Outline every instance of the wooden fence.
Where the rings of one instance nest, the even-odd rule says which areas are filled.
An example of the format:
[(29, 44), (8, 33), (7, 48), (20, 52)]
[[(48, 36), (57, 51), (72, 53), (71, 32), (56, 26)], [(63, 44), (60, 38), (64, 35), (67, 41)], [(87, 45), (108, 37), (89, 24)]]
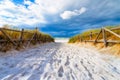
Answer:
[[(108, 40), (107, 37), (106, 32), (107, 32), (117, 37), (118, 38), (120, 38), (120, 35), (114, 32), (114, 30), (120, 30), (120, 27), (115, 28), (110, 29), (104, 28), (100, 28), (102, 29), (98, 32), (100, 33), (94, 33), (92, 32), (88, 35), (86, 36), (89, 37), (89, 40), (84, 40), (81, 36), (81, 42), (84, 42), (82, 41), (87, 42), (94, 42), (95, 44), (98, 43), (104, 43), (104, 46), (107, 47), (107, 44), (110, 43), (120, 43), (120, 40)], [(98, 40), (100, 35), (102, 34), (102, 40)], [(96, 38), (94, 40), (92, 39), (93, 35), (96, 35)]]
[[(5, 37), (5, 39), (2, 39), (1, 36), (0, 36), (0, 45), (2, 49), (4, 46), (6, 46), (7, 44), (9, 45), (10, 44), (14, 45), (16, 48), (19, 47), (21, 45), (23, 46), (23, 44), (25, 43), (24, 47), (28, 47), (31, 44), (32, 41), (34, 41), (34, 43), (36, 44), (36, 43), (40, 43), (40, 38), (41, 38), (40, 34), (38, 35), (38, 29), (36, 28), (33, 32), (32, 31), (31, 32), (24, 29), (21, 30), (13, 30), (13, 29), (0, 28), (0, 35), (3, 35)], [(19, 33), (20, 36), (19, 36), (19, 38), (16, 39), (14, 39), (7, 33), (8, 30), (9, 32), (16, 32)], [(31, 38), (27, 39), (22, 38), (24, 37), (24, 34), (29, 34), (32, 35)], [(3, 43), (4, 45), (2, 45)], [(17, 36), (18, 37), (18, 36)]]

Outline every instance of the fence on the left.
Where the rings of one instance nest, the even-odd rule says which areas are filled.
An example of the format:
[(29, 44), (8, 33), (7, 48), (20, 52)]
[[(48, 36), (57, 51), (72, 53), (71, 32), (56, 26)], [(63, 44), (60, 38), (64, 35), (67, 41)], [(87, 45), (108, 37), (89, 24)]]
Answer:
[(0, 28), (0, 50), (2, 50), (2, 48), (7, 46), (8, 44), (10, 46), (11, 45), (15, 47), (16, 48), (20, 47), (22, 45), (24, 47), (28, 47), (31, 43), (34, 44), (40, 43), (43, 42), (53, 42), (53, 38), (50, 38), (52, 37), (48, 35), (44, 36), (43, 37), (42, 33), (39, 32), (38, 28), (35, 28), (35, 30), (27, 30), (23, 29), (19, 30), (11, 29), (4, 28)]

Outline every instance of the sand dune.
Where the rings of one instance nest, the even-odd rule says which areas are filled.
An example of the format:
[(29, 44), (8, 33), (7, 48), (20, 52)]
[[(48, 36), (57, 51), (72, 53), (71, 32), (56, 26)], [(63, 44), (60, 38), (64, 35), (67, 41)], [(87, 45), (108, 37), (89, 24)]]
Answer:
[(30, 49), (23, 52), (19, 52), (15, 55), (3, 56), (0, 57), (0, 80), (120, 80), (120, 59), (116, 58), (115, 57), (102, 54), (93, 49), (89, 49), (84, 47), (79, 47), (71, 44), (59, 43), (48, 43), (36, 48)]

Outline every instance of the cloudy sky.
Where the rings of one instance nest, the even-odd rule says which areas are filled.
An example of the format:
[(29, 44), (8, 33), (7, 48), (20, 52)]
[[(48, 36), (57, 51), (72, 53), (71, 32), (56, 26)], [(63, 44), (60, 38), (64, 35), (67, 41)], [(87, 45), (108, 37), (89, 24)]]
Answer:
[(82, 32), (88, 29), (91, 29), (101, 27), (107, 25), (119, 25), (120, 23), (120, 0), (0, 0), (0, 26), (7, 24), (17, 26), (21, 28), (23, 27), (26, 28), (34, 28), (37, 26), (42, 31), (50, 34), (55, 37), (70, 37), (74, 35)]

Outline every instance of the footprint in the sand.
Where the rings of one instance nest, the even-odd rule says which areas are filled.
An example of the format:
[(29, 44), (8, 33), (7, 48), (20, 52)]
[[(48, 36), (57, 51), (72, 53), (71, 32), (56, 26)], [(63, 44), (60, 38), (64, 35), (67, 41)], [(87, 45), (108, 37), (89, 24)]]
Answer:
[(75, 64), (76, 69), (78, 66), (78, 64)]
[(44, 79), (48, 76), (48, 72), (47, 71), (44, 75), (43, 79)]
[(63, 75), (64, 71), (62, 66), (61, 66), (58, 71), (58, 75), (59, 77), (63, 77)]
[(70, 64), (68, 55), (67, 58), (65, 65), (66, 66)]
[(1, 64), (5, 66), (6, 66), (10, 65), (9, 64), (5, 62), (6, 63)]

